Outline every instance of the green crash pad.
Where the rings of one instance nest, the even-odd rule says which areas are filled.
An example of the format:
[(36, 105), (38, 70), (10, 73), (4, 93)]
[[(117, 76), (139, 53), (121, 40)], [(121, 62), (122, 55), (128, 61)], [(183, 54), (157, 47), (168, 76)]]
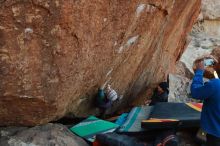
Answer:
[(93, 116), (90, 116), (90, 117), (76, 125), (71, 128), (70, 127), (70, 132), (71, 131), (77, 135), (89, 141), (93, 142), (96, 135), (99, 134), (103, 133), (112, 132), (120, 126), (117, 124), (102, 120), (97, 118)]

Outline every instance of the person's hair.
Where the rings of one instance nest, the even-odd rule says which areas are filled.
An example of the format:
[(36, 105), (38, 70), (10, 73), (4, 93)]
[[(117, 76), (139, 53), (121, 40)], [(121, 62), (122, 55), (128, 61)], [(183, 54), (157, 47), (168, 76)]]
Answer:
[(169, 86), (167, 82), (161, 82), (159, 85), (159, 87), (163, 89), (163, 91), (169, 93)]

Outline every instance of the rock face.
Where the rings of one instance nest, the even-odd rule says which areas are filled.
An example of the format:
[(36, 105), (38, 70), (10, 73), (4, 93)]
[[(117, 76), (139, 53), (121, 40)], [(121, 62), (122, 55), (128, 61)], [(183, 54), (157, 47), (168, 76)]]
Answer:
[(18, 128), (14, 127), (4, 128), (0, 128), (0, 145), (3, 146), (88, 146), (88, 144), (82, 139), (76, 136), (69, 131), (65, 126), (56, 124), (47, 124), (47, 125), (32, 127), (34, 128), (21, 128), (23, 127)]
[[(178, 62), (178, 66), (177, 73), (181, 75), (190, 78), (192, 78), (193, 73), (194, 75), (193, 71), (192, 66), (193, 68), (193, 62), (201, 56), (211, 54), (211, 53), (216, 47), (220, 46), (220, 39), (216, 37), (212, 36), (209, 35), (203, 32), (195, 33), (194, 31), (191, 35), (191, 41), (188, 46), (187, 48), (181, 57), (179, 64)], [(182, 70), (184, 71), (181, 71)]]
[(0, 99), (0, 125), (32, 125), (41, 124), (61, 117), (66, 113), (71, 112), (77, 115), (86, 115), (94, 112), (94, 96), (98, 87), (106, 83), (110, 83), (119, 94), (124, 96), (123, 100), (131, 100), (144, 88), (150, 84), (156, 83), (165, 79), (167, 75), (174, 67), (175, 63), (180, 57), (184, 49), (187, 45), (186, 35), (191, 29), (199, 13), (201, 0), (134, 0), (130, 1), (126, 0), (111, 0), (77, 1), (67, 0), (63, 1), (59, 0), (37, 0), (33, 1), (23, 0), (10, 0), (8, 1), (0, 1)]
[(218, 0), (202, 0), (202, 13), (201, 15), (203, 19), (203, 21), (199, 23), (202, 25), (202, 26), (204, 30), (207, 34), (213, 35), (219, 37), (220, 35), (220, 1)]
[(168, 102), (196, 102), (198, 101), (193, 99), (189, 97), (191, 97), (190, 87), (191, 85), (191, 80), (186, 77), (174, 74), (170, 74), (169, 77), (169, 91)]
[(216, 20), (220, 18), (220, 8), (219, 10), (220, 5), (220, 1), (218, 0), (202, 0), (202, 12), (204, 19), (216, 19)]
[[(219, 5), (220, 7), (220, 1), (218, 0), (202, 0), (201, 11), (198, 21), (194, 26), (190, 36), (191, 37), (191, 41), (185, 52), (183, 54), (178, 65), (178, 73), (182, 73), (187, 72), (187, 77), (189, 77), (189, 70), (192, 74), (193, 73), (192, 68), (192, 64), (197, 58), (202, 56), (206, 54), (211, 54), (212, 50), (216, 48), (220, 48), (220, 38), (219, 40), (220, 34), (220, 10)], [(185, 67), (185, 71), (181, 71), (182, 68), (184, 70)]]
[(189, 89), (190, 84), (190, 80), (188, 78), (181, 76), (173, 74), (170, 74), (169, 77), (169, 91), (170, 91), (169, 93), (168, 102), (189, 102), (190, 100), (189, 95), (190, 93), (188, 89)]
[[(199, 15), (197, 23), (193, 26), (193, 29), (190, 35), (191, 41), (188, 46), (187, 48), (181, 57), (180, 61), (177, 64), (177, 68), (176, 73), (183, 78), (181, 79), (186, 78), (185, 80), (191, 80), (191, 77), (192, 79), (194, 73), (192, 69), (193, 63), (196, 59), (204, 55), (212, 54), (213, 55), (219, 60), (220, 60), (218, 56), (219, 55), (220, 41), (219, 36), (220, 38), (220, 1), (218, 0), (202, 0), (201, 11), (200, 15)], [(213, 78), (214, 76), (212, 72), (213, 72), (213, 68), (208, 68), (209, 72), (205, 72), (205, 77), (209, 78)], [(173, 79), (173, 85), (180, 83), (178, 78), (175, 82)], [(220, 70), (217, 69), (217, 71), (220, 75)], [(184, 83), (180, 86), (184, 87)], [(178, 92), (177, 90), (173, 92), (175, 93)], [(187, 93), (186, 92), (183, 94), (187, 95)], [(186, 89), (182, 89), (184, 90), (186, 91)]]

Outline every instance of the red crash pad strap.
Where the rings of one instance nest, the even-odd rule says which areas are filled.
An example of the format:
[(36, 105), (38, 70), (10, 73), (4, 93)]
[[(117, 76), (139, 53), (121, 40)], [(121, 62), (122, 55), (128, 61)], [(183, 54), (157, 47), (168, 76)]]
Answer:
[(96, 139), (93, 143), (93, 146), (102, 146)]

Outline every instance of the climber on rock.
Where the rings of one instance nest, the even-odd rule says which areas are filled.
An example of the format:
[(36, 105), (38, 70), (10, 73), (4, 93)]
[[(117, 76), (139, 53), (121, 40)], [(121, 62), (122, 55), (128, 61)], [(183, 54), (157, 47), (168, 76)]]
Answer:
[(106, 110), (112, 107), (113, 102), (117, 100), (118, 98), (117, 92), (113, 89), (112, 89), (110, 85), (107, 85), (106, 90), (102, 89), (104, 88), (99, 88), (97, 98), (97, 106), (100, 108), (101, 112), (101, 116), (105, 115)]
[[(204, 64), (204, 59), (200, 59), (196, 61), (195, 60), (194, 66), (195, 74), (192, 81), (191, 90), (192, 98), (197, 99), (203, 100), (203, 107), (201, 115), (201, 128), (207, 133), (206, 138), (207, 136), (207, 146), (220, 146), (220, 80), (218, 79), (212, 79), (207, 82), (204, 84), (203, 80), (203, 76), (207, 69)], [(212, 67), (215, 68), (215, 65)]]

